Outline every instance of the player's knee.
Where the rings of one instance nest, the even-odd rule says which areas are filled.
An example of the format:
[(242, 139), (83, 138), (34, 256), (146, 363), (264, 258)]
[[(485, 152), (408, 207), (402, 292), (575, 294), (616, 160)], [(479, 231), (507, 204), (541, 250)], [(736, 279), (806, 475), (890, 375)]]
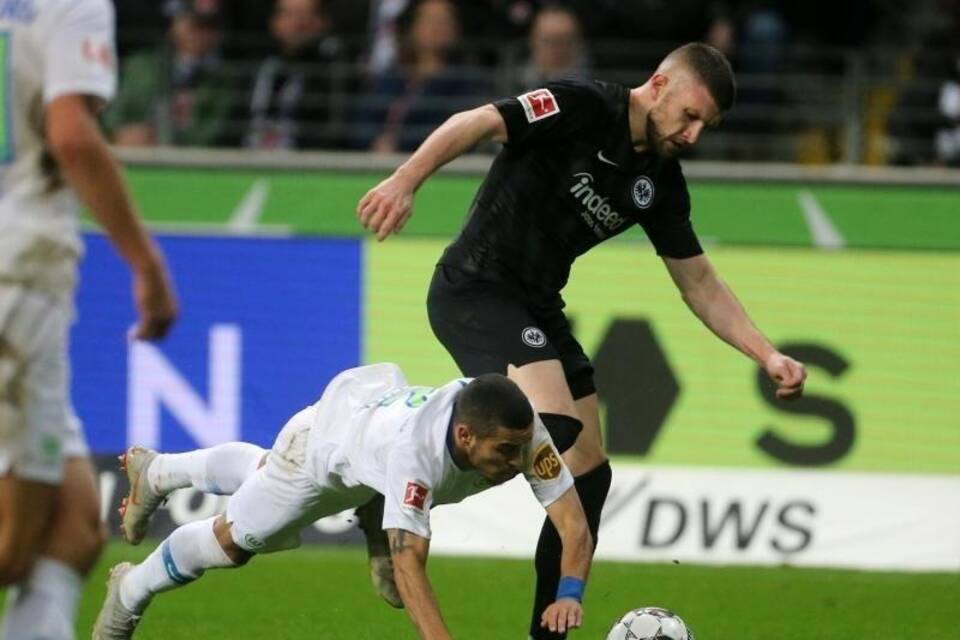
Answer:
[(58, 558), (84, 575), (91, 570), (98, 560), (108, 538), (108, 531), (95, 508), (77, 508), (59, 514), (54, 519), (48, 532), (48, 536), (42, 554)]
[(578, 441), (574, 447), (572, 447), (563, 454), (564, 461), (574, 476), (580, 476), (588, 473), (592, 470), (604, 464), (607, 460), (606, 455), (601, 447), (592, 446), (588, 443)]
[(225, 516), (222, 514), (214, 521), (214, 533), (218, 543), (224, 553), (235, 566), (243, 566), (253, 557), (253, 553), (241, 547), (234, 541), (231, 524), (227, 521)]
[(98, 518), (94, 521), (88, 521), (75, 529), (76, 542), (76, 550), (78, 559), (77, 566), (83, 570), (89, 570), (99, 558), (108, 538), (108, 531), (105, 525)]

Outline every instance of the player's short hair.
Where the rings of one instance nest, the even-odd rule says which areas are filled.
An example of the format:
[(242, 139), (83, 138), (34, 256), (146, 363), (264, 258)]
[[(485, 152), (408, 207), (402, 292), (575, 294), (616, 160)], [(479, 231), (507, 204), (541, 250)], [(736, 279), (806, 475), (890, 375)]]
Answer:
[(492, 373), (480, 375), (469, 383), (458, 395), (454, 415), (454, 421), (470, 426), (479, 437), (486, 437), (495, 432), (498, 427), (519, 430), (525, 429), (533, 423), (533, 410), (531, 404), (518, 385), (504, 375)]
[(720, 111), (725, 112), (729, 111), (735, 102), (737, 90), (733, 71), (730, 63), (724, 54), (717, 49), (705, 43), (694, 42), (686, 44), (674, 50), (664, 59), (664, 63), (677, 63), (692, 71), (707, 89)]

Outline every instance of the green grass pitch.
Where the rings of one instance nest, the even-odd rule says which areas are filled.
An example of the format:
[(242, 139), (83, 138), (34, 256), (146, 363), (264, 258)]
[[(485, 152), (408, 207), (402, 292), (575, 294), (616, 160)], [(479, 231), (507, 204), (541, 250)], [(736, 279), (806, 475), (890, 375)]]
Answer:
[[(953, 574), (904, 574), (781, 568), (630, 564), (599, 562), (594, 565), (585, 603), (585, 627), (570, 635), (571, 640), (602, 640), (610, 623), (626, 610), (647, 604), (675, 608), (694, 629), (699, 640), (861, 640), (892, 637), (955, 640), (958, 636), (957, 604), (960, 600), (960, 576)], [(364, 552), (356, 547), (340, 548), (308, 548), (256, 558), (243, 569), (211, 571), (196, 583), (156, 597), (134, 638), (144, 640), (294, 639), (399, 640), (417, 638), (404, 612), (391, 609), (374, 594), (368, 580)], [(455, 638), (478, 639), (524, 639), (534, 569), (527, 560), (439, 557), (429, 559), (429, 572), (443, 612)], [(139, 549), (111, 543), (87, 585), (78, 622), (78, 638), (88, 638), (101, 601), (108, 567), (121, 560), (141, 560), (157, 543), (148, 539)]]

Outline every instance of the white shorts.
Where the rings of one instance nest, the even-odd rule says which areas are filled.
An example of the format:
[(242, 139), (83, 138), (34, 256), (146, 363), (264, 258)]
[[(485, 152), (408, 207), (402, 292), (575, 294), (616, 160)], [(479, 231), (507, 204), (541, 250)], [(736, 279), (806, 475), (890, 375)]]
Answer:
[(268, 553), (297, 547), (300, 543), (300, 530), (319, 519), (364, 504), (374, 496), (375, 490), (365, 486), (348, 487), (336, 485), (333, 479), (318, 481), (307, 467), (308, 440), (316, 407), (310, 407), (292, 417), (278, 435), (265, 464), (228, 499), (226, 514), (227, 521), (231, 523), (232, 538), (237, 545), (248, 551), (256, 553)]
[(81, 425), (72, 408), (69, 393), (68, 333), (73, 311), (63, 300), (14, 284), (0, 283), (0, 475), (11, 473), (19, 478), (58, 485), (63, 480), (65, 458), (89, 455)]

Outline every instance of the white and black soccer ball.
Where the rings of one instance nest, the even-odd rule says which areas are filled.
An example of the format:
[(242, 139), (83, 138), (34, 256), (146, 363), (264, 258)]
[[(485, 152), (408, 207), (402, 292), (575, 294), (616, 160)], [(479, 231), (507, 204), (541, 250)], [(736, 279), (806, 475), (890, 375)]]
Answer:
[(609, 631), (606, 640), (695, 640), (694, 634), (677, 615), (666, 609), (655, 607), (645, 607), (629, 611), (618, 620)]

